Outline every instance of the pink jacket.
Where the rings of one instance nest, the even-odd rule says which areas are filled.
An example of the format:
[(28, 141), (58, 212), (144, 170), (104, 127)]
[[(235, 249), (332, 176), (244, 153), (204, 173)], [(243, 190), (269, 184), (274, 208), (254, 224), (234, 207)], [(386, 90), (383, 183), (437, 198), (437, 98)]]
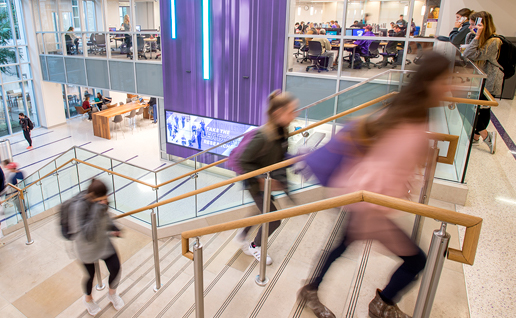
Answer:
[[(374, 144), (365, 157), (358, 162), (349, 170), (344, 169), (334, 178), (331, 184), (336, 188), (337, 194), (344, 194), (364, 190), (399, 198), (408, 198), (409, 183), (415, 176), (416, 168), (424, 163), (429, 146), (428, 140), (426, 136), (427, 125), (422, 123), (405, 123), (384, 133)], [(401, 255), (414, 253), (412, 245), (406, 240), (405, 236), (389, 219), (387, 215), (391, 211), (387, 208), (368, 203), (357, 203), (348, 207), (351, 212), (355, 212), (348, 228), (348, 235), (355, 240), (375, 239), (379, 241), (396, 254)]]

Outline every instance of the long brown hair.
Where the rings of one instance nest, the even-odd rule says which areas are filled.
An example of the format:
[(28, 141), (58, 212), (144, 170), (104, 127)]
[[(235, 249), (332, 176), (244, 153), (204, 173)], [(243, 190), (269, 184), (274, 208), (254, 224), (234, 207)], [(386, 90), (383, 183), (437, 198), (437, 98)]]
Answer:
[(492, 15), (488, 12), (484, 11), (479, 11), (481, 12), (473, 12), (469, 17), (469, 19), (475, 22), (477, 18), (482, 18), (483, 30), (480, 36), (479, 41), (479, 48), (482, 48), (495, 33), (496, 35), (496, 28), (493, 21)]
[(474, 12), (468, 8), (463, 8), (456, 12), (456, 14), (457, 14), (463, 17), (469, 18), (469, 16)]
[(428, 115), (429, 108), (438, 106), (438, 101), (431, 98), (429, 89), (430, 84), (449, 71), (450, 61), (444, 56), (434, 52), (427, 52), (420, 59), (421, 63), (417, 71), (409, 75), (411, 79), (408, 85), (404, 86), (398, 94), (394, 96), (392, 101), (383, 112), (380, 116), (366, 121), (365, 126), (365, 131), (368, 138), (373, 138), (385, 131), (407, 121), (414, 122), (424, 122), (428, 120)]

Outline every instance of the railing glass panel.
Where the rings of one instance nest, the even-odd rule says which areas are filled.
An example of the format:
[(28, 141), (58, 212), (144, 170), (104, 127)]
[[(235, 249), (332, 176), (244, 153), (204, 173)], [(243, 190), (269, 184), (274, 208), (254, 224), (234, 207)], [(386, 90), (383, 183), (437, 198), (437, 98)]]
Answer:
[[(19, 183), (17, 186), (21, 188), (21, 189), (25, 187), (25, 185), (32, 185), (24, 191), (25, 204), (27, 213), (27, 217), (31, 217), (45, 211), (47, 207), (45, 206), (44, 201), (43, 195), (42, 182), (36, 182), (40, 177), (39, 170), (38, 172), (25, 179), (24, 181)], [(18, 210), (19, 207), (18, 198), (17, 196), (14, 202)], [(50, 166), (51, 165), (46, 165), (43, 169)], [(49, 182), (50, 185), (53, 182)], [(47, 170), (50, 171), (51, 169)], [(43, 176), (44, 174), (40, 175)], [(21, 215), (20, 218), (21, 221)]]
[[(195, 195), (187, 198), (159, 207), (158, 214), (158, 225), (162, 226), (193, 218), (197, 216), (197, 199)], [(198, 188), (196, 179), (191, 176), (172, 182), (160, 187), (155, 194), (154, 198), (144, 202), (149, 204), (169, 199), (188, 192), (193, 191)], [(195, 162), (189, 160), (174, 166), (174, 169), (166, 169), (156, 173), (157, 180), (158, 184), (168, 181), (184, 174), (189, 173), (195, 170)]]
[[(28, 191), (33, 187), (41, 187), (41, 191), (43, 196), (44, 211), (49, 209), (61, 203), (59, 183), (58, 182), (58, 176), (56, 172), (55, 172), (40, 181), (38, 185), (33, 186), (27, 189)], [(40, 177), (44, 176), (56, 169), (55, 162), (54, 163), (43, 168), (39, 172)], [(34, 216), (36, 211), (33, 209), (31, 209), (31, 215)]]

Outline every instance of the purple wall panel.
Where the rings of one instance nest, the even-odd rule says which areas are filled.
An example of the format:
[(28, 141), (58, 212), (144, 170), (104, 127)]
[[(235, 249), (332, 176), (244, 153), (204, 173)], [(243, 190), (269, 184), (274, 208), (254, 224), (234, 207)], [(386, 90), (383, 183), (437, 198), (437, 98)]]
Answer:
[[(209, 80), (203, 80), (202, 39), (202, 0), (176, 0), (176, 40), (171, 39), (170, 1), (160, 1), (161, 9), (161, 37), (165, 109), (256, 125), (264, 124), (267, 98), (270, 92), (282, 87), (286, 14), (286, 0), (210, 0), (210, 51), (211, 67)], [(167, 144), (167, 152), (182, 157), (194, 154), (193, 150)]]

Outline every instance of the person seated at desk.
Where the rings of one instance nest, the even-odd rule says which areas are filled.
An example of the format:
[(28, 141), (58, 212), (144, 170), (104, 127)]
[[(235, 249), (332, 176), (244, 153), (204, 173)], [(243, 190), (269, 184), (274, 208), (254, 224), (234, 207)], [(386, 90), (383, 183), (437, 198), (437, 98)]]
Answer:
[(74, 27), (71, 26), (66, 34), (66, 36), (70, 37), (70, 41), (71, 40), (73, 44), (66, 43), (67, 49), (67, 54), (71, 55), (72, 53), (69, 46), (72, 46), (72, 48), (74, 44), (76, 48), (75, 53), (76, 54), (80, 53), (79, 52), (79, 38), (73, 33), (74, 31)]
[[(355, 69), (359, 69), (361, 68), (361, 64), (363, 63), (360, 56), (363, 55), (368, 55), (369, 51), (369, 47), (373, 41), (374, 40), (365, 39), (363, 40), (358, 40), (354, 42), (354, 44), (359, 46), (355, 49), (354, 63), (354, 67)], [(372, 27), (371, 25), (367, 25), (366, 27), (365, 25), (365, 31), (362, 36), (370, 36), (374, 37), (375, 36), (373, 32), (372, 31)]]
[(89, 101), (90, 97), (89, 96), (85, 96), (85, 99), (82, 105), (82, 108), (87, 111), (88, 111), (88, 120), (92, 120), (92, 110), (91, 105)]
[[(400, 42), (396, 40), (394, 41), (389, 41), (386, 46), (385, 48), (385, 52), (387, 53), (391, 53), (393, 54), (398, 52), (398, 46)], [(402, 37), (405, 35), (404, 33), (399, 26), (400, 25), (395, 25), (394, 28), (394, 33), (393, 37)], [(382, 67), (386, 66), (388, 62), (388, 56), (384, 54), (382, 63)], [(394, 60), (396, 60), (398, 56), (393, 56)]]
[[(335, 51), (331, 51), (332, 47), (328, 39), (326, 38), (312, 38), (314, 39), (310, 39), (310, 41), (317, 41), (321, 43), (321, 45), (323, 52), (322, 56), (327, 56), (329, 60), (328, 61), (328, 66), (331, 67), (334, 65), (335, 57)], [(320, 35), (326, 35), (326, 31), (325, 29), (321, 29), (320, 31)]]
[(359, 21), (357, 20), (356, 19), (352, 25), (350, 25), (350, 28), (358, 28), (359, 26)]

